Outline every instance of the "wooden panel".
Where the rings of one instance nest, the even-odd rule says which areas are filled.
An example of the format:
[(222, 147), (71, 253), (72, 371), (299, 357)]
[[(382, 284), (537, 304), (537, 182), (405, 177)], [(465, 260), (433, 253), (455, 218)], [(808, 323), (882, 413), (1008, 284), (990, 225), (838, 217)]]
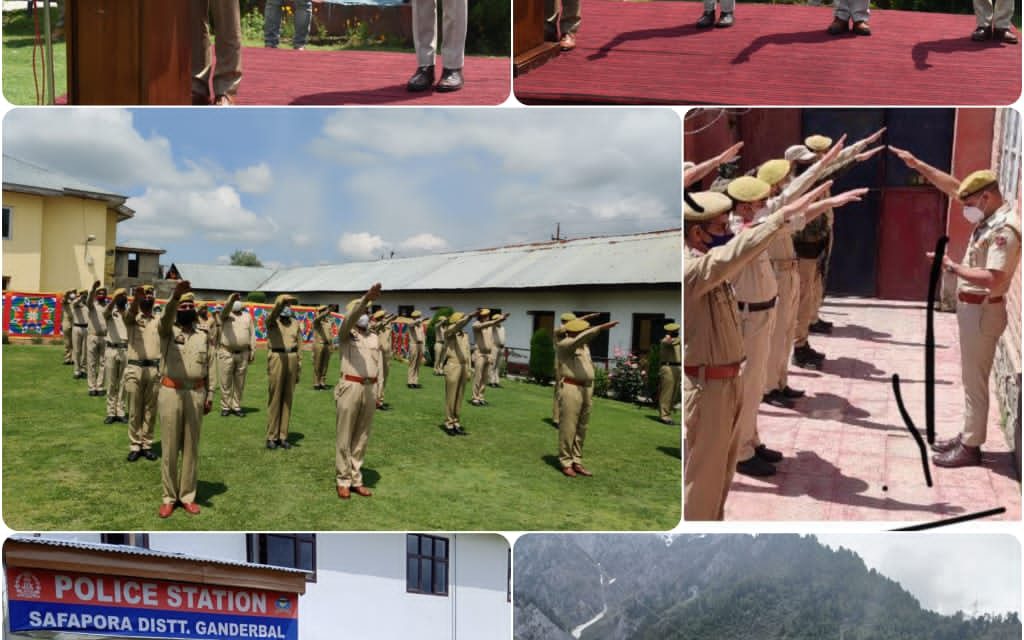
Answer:
[(515, 71), (518, 73), (539, 65), (551, 57), (559, 53), (558, 43), (546, 42), (544, 36), (545, 14), (545, 0), (514, 0), (514, 23), (513, 48)]
[(190, 104), (191, 83), (190, 32), (190, 3), (168, 2), (144, 2), (141, 13), (139, 32), (146, 35), (141, 44), (140, 77), (142, 103), (152, 105)]
[(946, 197), (933, 187), (913, 187), (901, 188), (891, 187), (884, 190), (879, 237), (878, 298), (923, 301), (927, 300), (928, 282), (931, 261), (925, 257), (925, 252), (934, 250), (937, 239), (943, 234), (946, 205)]

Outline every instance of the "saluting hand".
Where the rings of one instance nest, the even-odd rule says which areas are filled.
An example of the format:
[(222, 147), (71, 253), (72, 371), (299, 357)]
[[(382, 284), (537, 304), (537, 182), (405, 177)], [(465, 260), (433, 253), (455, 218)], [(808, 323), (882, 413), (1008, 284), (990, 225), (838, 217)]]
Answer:
[(183, 295), (191, 290), (191, 285), (189, 280), (183, 280), (178, 282), (178, 283), (175, 287), (172, 297), (179, 298)]
[(852, 189), (826, 199), (824, 202), (828, 203), (830, 207), (835, 208), (841, 207), (851, 202), (861, 201), (863, 195), (864, 195), (870, 190), (866, 187), (861, 188)]
[(380, 282), (377, 282), (372, 285), (365, 295), (368, 300), (374, 300), (380, 297), (382, 290), (382, 286)]
[(736, 143), (728, 148), (716, 157), (716, 163), (719, 165), (727, 163), (733, 160), (737, 157), (739, 151), (744, 145), (743, 141)]
[(847, 137), (844, 133), (840, 138), (824, 155), (821, 160), (821, 166), (827, 166), (834, 162), (844, 147)]
[(919, 159), (910, 152), (906, 150), (898, 148), (892, 145), (888, 145), (889, 150), (902, 160), (907, 166), (913, 169), (917, 169), (919, 165)]
[(883, 144), (879, 146), (874, 148), (860, 153), (855, 156), (855, 160), (858, 162), (862, 162), (867, 160), (877, 154), (886, 147)]
[(882, 134), (886, 131), (887, 127), (883, 127), (868, 137), (864, 139), (864, 146), (868, 146), (872, 144), (881, 138)]

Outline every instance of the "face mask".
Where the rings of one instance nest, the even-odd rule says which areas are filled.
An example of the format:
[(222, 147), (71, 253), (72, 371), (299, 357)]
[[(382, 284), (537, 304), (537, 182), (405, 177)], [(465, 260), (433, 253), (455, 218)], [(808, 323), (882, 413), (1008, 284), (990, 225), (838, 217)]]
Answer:
[(194, 310), (178, 310), (176, 317), (177, 323), (180, 325), (185, 326), (193, 324), (196, 321), (198, 313)]
[(973, 206), (968, 206), (963, 208), (963, 216), (972, 224), (976, 224), (984, 219), (985, 215), (983, 211), (977, 207)]
[(240, 302), (236, 301), (233, 305), (232, 310), (233, 312), (237, 313), (241, 312), (242, 308), (242, 304)]
[(361, 315), (357, 321), (356, 326), (361, 329), (367, 329), (369, 324), (369, 315)]
[(122, 300), (120, 300), (115, 303), (116, 308), (123, 311), (125, 309), (127, 305), (126, 301)]
[(280, 314), (281, 318), (286, 319), (290, 319), (293, 317), (293, 313), (290, 307), (285, 307)]
[(154, 307), (155, 301), (153, 300), (141, 300), (139, 304), (140, 308), (145, 312), (148, 313), (152, 311)]
[(729, 233), (718, 235), (709, 233), (711, 240), (707, 244), (708, 249), (725, 245), (734, 237), (734, 233)]
[(109, 299), (105, 296), (97, 296), (97, 301), (101, 304), (105, 304), (107, 303)]

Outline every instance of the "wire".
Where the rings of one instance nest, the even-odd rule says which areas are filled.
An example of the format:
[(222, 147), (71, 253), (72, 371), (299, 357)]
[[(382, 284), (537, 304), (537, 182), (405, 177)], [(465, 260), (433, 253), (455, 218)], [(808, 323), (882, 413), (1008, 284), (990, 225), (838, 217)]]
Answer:
[[(725, 115), (743, 115), (752, 110), (748, 108), (740, 109), (729, 109), (723, 108), (717, 110), (717, 115), (712, 121), (695, 130), (688, 131), (684, 129), (684, 135), (694, 135), (706, 130), (714, 125)], [(709, 111), (710, 110), (700, 108), (690, 111), (683, 120), (688, 120), (701, 113)]]
[(32, 63), (33, 79), (37, 106), (43, 104), (44, 98), (41, 94), (38, 77), (36, 57), (37, 51), (42, 51), (42, 43), (39, 28), (38, 8), (34, 0), (32, 0), (29, 10), (32, 14), (34, 33), (35, 37), (33, 41), (32, 58)]

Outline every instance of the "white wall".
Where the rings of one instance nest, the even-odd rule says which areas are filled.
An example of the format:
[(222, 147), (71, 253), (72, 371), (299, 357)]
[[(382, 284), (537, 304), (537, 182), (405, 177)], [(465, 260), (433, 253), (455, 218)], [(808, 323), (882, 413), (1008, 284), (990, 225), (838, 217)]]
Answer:
[(510, 640), (512, 633), (511, 604), (508, 600), (509, 543), (500, 535), (474, 535), (462, 534), (453, 537), (456, 543), (455, 590), (456, 637), (461, 639)]

